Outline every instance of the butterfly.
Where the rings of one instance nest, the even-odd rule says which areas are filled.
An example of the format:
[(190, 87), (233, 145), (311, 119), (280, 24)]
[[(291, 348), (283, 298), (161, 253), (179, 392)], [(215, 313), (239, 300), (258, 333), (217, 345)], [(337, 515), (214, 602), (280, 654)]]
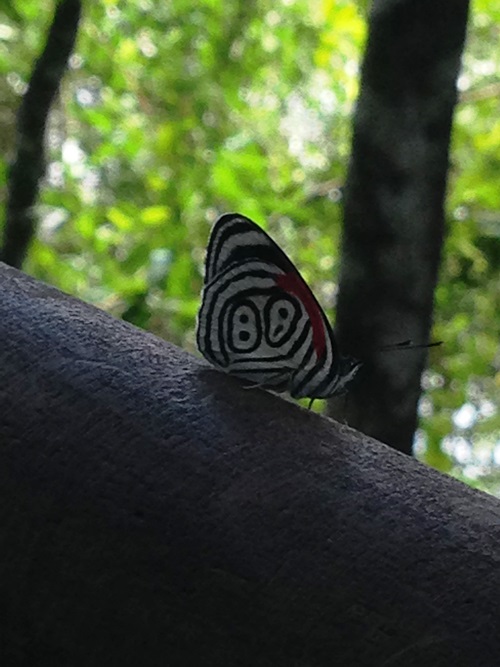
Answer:
[(210, 363), (229, 374), (250, 382), (254, 386), (281, 392), (286, 391), (294, 398), (326, 398), (343, 393), (360, 368), (361, 362), (353, 358), (340, 355), (330, 323), (312, 292), (291, 261), (266, 232), (250, 219), (236, 212), (219, 217), (212, 230), (207, 250), (202, 301), (198, 315), (196, 336), (199, 350)]

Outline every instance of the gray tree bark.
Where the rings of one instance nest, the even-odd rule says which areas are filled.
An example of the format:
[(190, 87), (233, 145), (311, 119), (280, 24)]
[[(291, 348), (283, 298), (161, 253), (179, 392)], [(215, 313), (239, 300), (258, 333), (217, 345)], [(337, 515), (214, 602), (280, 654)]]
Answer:
[(73, 667), (130, 666), (287, 667), (376, 666), (497, 667), (500, 650), (500, 503), (365, 436), (263, 391), (248, 389), (169, 344), (2, 265), (0, 268), (0, 664), (10, 667), (41, 665)]
[(467, 26), (468, 0), (457, 0), (448, 3), (431, 0), (374, 0), (370, 19), (369, 36), (362, 69), (361, 88), (354, 121), (352, 154), (346, 185), (343, 245), (336, 327), (341, 350), (366, 362), (360, 382), (351, 389), (348, 402), (331, 403), (332, 416), (342, 414), (350, 425), (406, 453), (411, 453), (421, 389), (420, 384), (427, 357), (425, 349), (389, 352), (381, 350), (385, 345), (409, 339), (416, 343), (428, 343), (433, 317), (433, 303), (444, 233), (444, 203), (449, 162), (449, 145), (453, 112), (457, 97), (456, 85)]

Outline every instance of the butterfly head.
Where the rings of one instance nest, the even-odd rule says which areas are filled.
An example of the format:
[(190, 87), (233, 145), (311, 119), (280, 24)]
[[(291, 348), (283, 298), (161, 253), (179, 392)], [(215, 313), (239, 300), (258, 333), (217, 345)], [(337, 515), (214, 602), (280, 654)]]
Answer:
[(339, 395), (345, 393), (348, 387), (352, 382), (356, 376), (362, 365), (362, 362), (350, 356), (343, 356), (339, 358), (338, 377), (331, 395)]

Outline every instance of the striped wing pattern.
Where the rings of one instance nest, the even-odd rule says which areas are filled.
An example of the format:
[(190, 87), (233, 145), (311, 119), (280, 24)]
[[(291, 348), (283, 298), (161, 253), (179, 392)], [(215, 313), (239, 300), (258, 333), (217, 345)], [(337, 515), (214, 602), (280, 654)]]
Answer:
[(239, 214), (225, 214), (217, 221), (211, 233), (207, 252), (202, 302), (198, 316), (197, 335), (198, 347), (207, 360), (224, 371), (260, 386), (290, 393), (294, 397), (328, 397), (341, 392), (345, 383), (332, 329), (323, 311), (309, 288), (287, 256), (267, 234), (251, 220)]

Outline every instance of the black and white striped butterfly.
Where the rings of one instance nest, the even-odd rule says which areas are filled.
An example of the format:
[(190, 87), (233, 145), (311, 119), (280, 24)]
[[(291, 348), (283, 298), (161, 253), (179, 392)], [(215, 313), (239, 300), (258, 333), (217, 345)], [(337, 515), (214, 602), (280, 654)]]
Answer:
[(339, 355), (332, 329), (325, 314), (311, 291), (291, 261), (272, 239), (254, 222), (240, 214), (227, 214), (219, 218), (212, 230), (207, 251), (203, 292), (197, 327), (197, 343), (200, 351), (209, 362), (228, 373), (248, 381), (257, 386), (279, 391), (288, 391), (292, 397), (326, 398), (343, 392), (361, 366), (360, 361)]

